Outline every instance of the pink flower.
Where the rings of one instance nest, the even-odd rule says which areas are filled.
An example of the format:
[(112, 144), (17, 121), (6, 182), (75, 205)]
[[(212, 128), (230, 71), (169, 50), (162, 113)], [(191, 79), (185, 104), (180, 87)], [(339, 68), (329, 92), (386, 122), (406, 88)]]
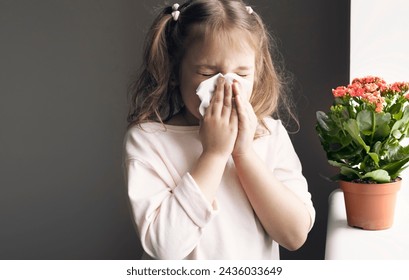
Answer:
[(379, 113), (382, 112), (383, 108), (383, 106), (382, 102), (378, 102), (377, 104), (376, 102), (376, 107), (375, 112)]
[(409, 89), (409, 83), (407, 82), (396, 82), (391, 85), (390, 84), (390, 89), (395, 93), (403, 91), (408, 91)]
[(389, 108), (391, 104), (387, 104), (384, 97), (382, 97), (392, 93), (395, 94), (399, 94), (409, 100), (409, 82), (397, 82), (393, 84), (387, 84), (382, 78), (374, 76), (365, 76), (367, 77), (353, 79), (351, 83), (347, 86), (339, 86), (335, 89), (332, 90), (334, 97), (349, 97), (354, 98), (355, 102), (350, 103), (350, 106), (355, 106), (361, 104), (363, 102), (371, 104), (374, 106), (376, 112), (382, 112), (385, 106), (385, 108)]
[(380, 97), (376, 100), (375, 105), (376, 103), (376, 107), (375, 111), (379, 113), (380, 112), (382, 112), (383, 108), (383, 103), (384, 105), (385, 101), (383, 97)]
[(374, 103), (378, 102), (379, 99), (380, 101), (381, 96), (380, 98), (379, 92), (376, 92), (372, 94), (368, 93), (365, 97), (364, 95), (364, 99), (368, 100), (369, 102)]
[(363, 88), (356, 88), (355, 91), (355, 96), (359, 97), (363, 97), (366, 93), (365, 89)]
[(358, 82), (356, 82), (349, 85), (348, 86), (348, 94), (352, 97), (361, 97), (365, 94), (365, 90), (363, 89), (361, 84)]
[(365, 84), (365, 89), (370, 92), (374, 92), (375, 91), (379, 88), (377, 84), (373, 83), (368, 83), (370, 84)]
[(332, 90), (332, 92), (335, 98), (336, 97), (341, 97), (345, 96), (347, 92), (346, 91), (346, 87), (342, 86), (341, 86), (337, 87), (338, 88)]
[(382, 78), (374, 76), (365, 76), (367, 77), (359, 78), (355, 78), (352, 82), (352, 83), (356, 83), (357, 82), (363, 84), (367, 84), (374, 83), (381, 87), (382, 85), (386, 85), (386, 83)]

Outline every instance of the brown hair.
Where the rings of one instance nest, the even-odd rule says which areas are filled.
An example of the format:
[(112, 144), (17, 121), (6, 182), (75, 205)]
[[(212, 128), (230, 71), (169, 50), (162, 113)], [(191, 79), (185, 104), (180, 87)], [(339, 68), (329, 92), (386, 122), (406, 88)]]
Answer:
[(274, 66), (272, 59), (272, 39), (259, 15), (255, 12), (249, 13), (243, 1), (237, 0), (190, 0), (179, 6), (180, 15), (177, 21), (172, 18), (172, 6), (165, 7), (154, 21), (147, 35), (144, 47), (143, 61), (138, 78), (130, 87), (131, 100), (128, 121), (130, 125), (151, 121), (163, 122), (169, 119), (184, 106), (178, 88), (179, 63), (182, 59), (189, 42), (193, 40), (219, 36), (229, 39), (229, 31), (238, 30), (244, 34), (248, 42), (256, 52), (256, 64), (254, 85), (250, 101), (260, 122), (263, 123), (263, 118), (270, 116), (280, 118), (280, 111), (285, 111), (296, 121), (289, 102), (283, 91), (283, 78)]

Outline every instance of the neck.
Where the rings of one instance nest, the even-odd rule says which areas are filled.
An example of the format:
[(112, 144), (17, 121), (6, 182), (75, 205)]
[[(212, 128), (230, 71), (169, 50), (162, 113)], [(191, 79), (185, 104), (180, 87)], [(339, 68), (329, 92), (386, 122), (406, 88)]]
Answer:
[(183, 118), (185, 121), (185, 125), (190, 126), (195, 126), (199, 125), (199, 120), (194, 116), (184, 107), (183, 107), (181, 111), (181, 114)]
[(166, 123), (170, 125), (183, 126), (195, 126), (199, 125), (199, 120), (195, 117), (184, 107), (168, 121)]

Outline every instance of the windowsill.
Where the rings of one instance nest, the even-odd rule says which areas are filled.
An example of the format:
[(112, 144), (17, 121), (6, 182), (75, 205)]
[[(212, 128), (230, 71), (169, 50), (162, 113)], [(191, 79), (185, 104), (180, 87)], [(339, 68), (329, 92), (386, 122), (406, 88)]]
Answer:
[(374, 231), (358, 229), (348, 226), (346, 216), (343, 193), (340, 189), (333, 191), (329, 197), (329, 209), (327, 230), (325, 259), (339, 260), (342, 259), (346, 260), (361, 259), (369, 260), (386, 259), (396, 260), (401, 259), (409, 259), (409, 194), (408, 189), (409, 185), (402, 184), (401, 190), (398, 192), (395, 213), (394, 223), (391, 228), (384, 230), (380, 230)]

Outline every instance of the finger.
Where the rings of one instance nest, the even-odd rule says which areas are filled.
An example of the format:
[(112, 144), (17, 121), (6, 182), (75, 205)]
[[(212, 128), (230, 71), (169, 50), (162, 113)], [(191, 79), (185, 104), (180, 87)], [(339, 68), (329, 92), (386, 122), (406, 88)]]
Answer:
[(224, 95), (224, 100), (222, 112), (222, 116), (230, 116), (232, 107), (232, 99), (233, 95), (232, 90), (232, 86), (226, 83), (224, 87), (225, 88)]
[(247, 110), (245, 102), (243, 99), (242, 95), (240, 93), (240, 87), (239, 83), (235, 82), (233, 84), (234, 99), (236, 106), (237, 112), (239, 116), (239, 119), (242, 118), (247, 115)]
[(210, 104), (209, 106), (211, 110), (212, 114), (220, 114), (221, 111), (223, 106), (223, 103), (225, 79), (223, 77), (219, 77), (217, 80), (216, 87), (214, 94), (210, 102)]
[(239, 121), (246, 121), (244, 120), (248, 119), (248, 115), (246, 105), (245, 105), (241, 95), (236, 92), (234, 100), (235, 100), (235, 105), (237, 112), (237, 116), (238, 114)]
[(241, 85), (237, 80), (233, 80), (232, 86), (233, 88), (234, 94), (240, 94), (242, 93), (242, 89)]
[(236, 107), (233, 102), (232, 110), (231, 108), (230, 115), (230, 123), (233, 125), (237, 125), (238, 121), (238, 115)]
[(237, 82), (233, 84), (233, 92), (235, 96), (240, 96), (241, 100), (240, 98), (239, 102), (241, 101), (242, 106), (248, 114), (249, 118), (252, 115), (256, 116), (255, 115), (253, 108), (251, 104), (247, 98), (247, 96), (242, 90), (242, 89), (241, 85)]

